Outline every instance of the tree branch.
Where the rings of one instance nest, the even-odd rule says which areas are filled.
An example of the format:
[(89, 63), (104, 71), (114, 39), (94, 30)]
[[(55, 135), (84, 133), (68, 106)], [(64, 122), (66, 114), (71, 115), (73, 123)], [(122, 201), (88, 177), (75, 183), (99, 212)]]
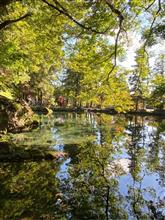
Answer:
[(161, 10), (161, 0), (158, 0), (158, 9), (157, 13), (158, 15)]
[(155, 0), (154, 1), (144, 9), (146, 10), (144, 11), (148, 11), (151, 6), (152, 8), (152, 5), (157, 1)]
[(114, 6), (111, 2), (111, 0), (106, 0), (106, 4), (110, 7), (111, 11), (117, 15), (119, 19), (120, 20), (124, 20), (124, 17), (120, 11), (114, 7)]
[(109, 218), (108, 212), (109, 210), (109, 199), (110, 189), (109, 185), (107, 185), (107, 189), (106, 202), (106, 208), (105, 212), (106, 216), (106, 220), (110, 219)]
[(146, 40), (144, 44), (144, 48), (145, 48), (152, 33), (154, 24), (159, 13), (160, 13), (161, 9), (161, 0), (158, 0), (158, 10), (156, 11), (156, 15), (154, 17), (150, 26), (148, 35)]
[(109, 27), (106, 30), (102, 31), (98, 31), (94, 29), (91, 27), (85, 25), (76, 20), (73, 16), (71, 16), (67, 10), (56, 0), (53, 1), (57, 4), (55, 5), (54, 5), (50, 3), (46, 0), (41, 0), (45, 3), (50, 7), (58, 11), (62, 14), (69, 18), (72, 21), (80, 27), (91, 32), (98, 34), (104, 34), (108, 31)]
[(0, 23), (0, 30), (1, 30), (7, 26), (13, 23), (15, 23), (26, 18), (27, 17), (31, 15), (32, 14), (28, 13), (16, 19), (9, 20), (3, 21), (5, 22)]
[(112, 52), (106, 59), (102, 60), (98, 61), (100, 62), (95, 63), (95, 65), (99, 65), (108, 61), (108, 60), (112, 58), (113, 55), (114, 57), (115, 53), (116, 52)]
[(113, 6), (115, 5), (112, 5), (110, 0), (106, 0), (106, 4), (108, 5), (112, 12), (116, 14), (119, 20), (119, 27), (116, 37), (115, 42), (114, 57), (114, 63), (111, 69), (108, 74), (107, 79), (108, 80), (111, 73), (112, 73), (116, 66), (117, 62), (117, 55), (118, 43), (120, 34), (122, 29), (122, 25), (124, 18), (124, 17), (120, 11)]

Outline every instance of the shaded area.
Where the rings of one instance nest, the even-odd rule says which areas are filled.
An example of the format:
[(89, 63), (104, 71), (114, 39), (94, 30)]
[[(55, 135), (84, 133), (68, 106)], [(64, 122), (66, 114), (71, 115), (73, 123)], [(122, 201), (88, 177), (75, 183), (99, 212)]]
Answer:
[(0, 163), (0, 199), (0, 215), (1, 219), (52, 219), (56, 219), (54, 213), (55, 203), (57, 202), (59, 181), (57, 181), (54, 177), (59, 167), (57, 163), (42, 161), (44, 162), (12, 163)]
[(40, 115), (40, 127), (32, 132), (16, 134), (11, 134), (11, 138), (13, 142), (19, 148), (30, 150), (38, 149), (43, 151), (52, 150), (62, 153), (67, 153), (67, 156), (53, 161), (35, 161), (11, 163), (0, 163), (0, 218), (5, 219), (71, 219), (75, 220), (86, 219), (155, 219), (164, 219), (165, 191), (165, 177), (164, 173), (165, 157), (165, 123), (164, 119), (160, 118), (133, 116), (126, 117), (121, 115), (111, 116), (104, 114), (89, 114), (59, 113), (48, 117)]

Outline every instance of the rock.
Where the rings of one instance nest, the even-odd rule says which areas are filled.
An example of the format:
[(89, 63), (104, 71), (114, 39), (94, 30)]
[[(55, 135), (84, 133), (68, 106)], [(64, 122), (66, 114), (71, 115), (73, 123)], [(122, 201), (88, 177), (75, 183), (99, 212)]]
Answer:
[(61, 158), (66, 156), (67, 154), (63, 152), (50, 151), (46, 153), (46, 158), (49, 159), (56, 159)]
[(66, 156), (67, 154), (63, 152), (52, 151), (48, 151), (39, 149), (29, 149), (25, 150), (24, 148), (18, 148), (13, 144), (7, 143), (9, 142), (3, 141), (5, 142), (0, 142), (0, 161), (3, 162), (18, 161), (16, 162), (27, 160), (31, 160), (33, 161), (45, 159), (46, 160), (52, 160), (62, 158)]

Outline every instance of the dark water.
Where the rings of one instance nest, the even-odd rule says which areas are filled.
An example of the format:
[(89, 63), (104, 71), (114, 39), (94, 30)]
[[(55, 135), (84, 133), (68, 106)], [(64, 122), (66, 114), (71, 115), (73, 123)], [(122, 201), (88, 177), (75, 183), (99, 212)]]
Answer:
[(161, 118), (132, 116), (128, 117), (118, 115), (116, 116), (89, 114), (59, 113), (48, 117), (40, 115), (40, 128), (32, 132), (10, 135), (14, 143), (20, 148), (29, 149), (31, 148), (43, 150), (49, 148), (55, 150), (66, 152), (68, 156), (54, 161), (33, 161), (6, 163), (0, 163), (0, 219), (20, 219), (24, 220), (37, 219), (49, 220), (51, 219), (64, 220), (68, 219), (79, 220), (90, 220), (95, 219), (102, 220), (135, 219), (139, 220), (144, 219), (165, 219), (165, 119)]

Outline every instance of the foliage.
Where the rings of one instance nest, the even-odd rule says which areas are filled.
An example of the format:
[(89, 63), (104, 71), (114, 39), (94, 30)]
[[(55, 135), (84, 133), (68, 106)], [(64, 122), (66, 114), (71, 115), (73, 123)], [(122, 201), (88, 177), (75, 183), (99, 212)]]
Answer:
[[(102, 107), (112, 106), (119, 112), (129, 110), (132, 105), (125, 72), (121, 70), (118, 60), (124, 56), (126, 38), (124, 33), (131, 31), (139, 26), (143, 29), (145, 40), (151, 36), (150, 32), (155, 33), (155, 39), (161, 31), (163, 37), (163, 24), (158, 24), (153, 22), (155, 26), (148, 29), (142, 25), (140, 17), (148, 13), (147, 22), (151, 24), (153, 16), (155, 22), (160, 20), (162, 16), (162, 6), (156, 1), (154, 5), (148, 0), (143, 4), (139, 1), (116, 1), (112, 2), (108, 0), (103, 1), (62, 1), (64, 2), (41, 0), (43, 1), (12, 1), (2, 1), (1, 6), (0, 25), (1, 29), (0, 46), (1, 44), (0, 57), (0, 73), (1, 71), (0, 83), (1, 87), (0, 94), (8, 99), (21, 100), (25, 100), (31, 105), (41, 104), (46, 106), (54, 103), (56, 92), (60, 91), (75, 105), (97, 105)], [(148, 93), (144, 87), (148, 70), (147, 63), (148, 63), (144, 49), (140, 48), (137, 52), (137, 66), (136, 70), (140, 75), (143, 85), (140, 84), (144, 93)], [(62, 89), (57, 86), (59, 74), (62, 82)], [(79, 80), (79, 91), (75, 86), (75, 81), (78, 76)]]
[(151, 82), (152, 90), (150, 96), (149, 102), (151, 106), (153, 106), (158, 109), (162, 110), (164, 109), (165, 99), (165, 85), (164, 80), (165, 82), (164, 67), (164, 54), (159, 54), (155, 64), (155, 67), (153, 73), (154, 73), (153, 78)]
[(163, 80), (158, 86), (157, 84), (152, 94), (151, 95), (151, 101), (154, 106), (160, 109), (164, 109), (165, 103), (165, 84)]

